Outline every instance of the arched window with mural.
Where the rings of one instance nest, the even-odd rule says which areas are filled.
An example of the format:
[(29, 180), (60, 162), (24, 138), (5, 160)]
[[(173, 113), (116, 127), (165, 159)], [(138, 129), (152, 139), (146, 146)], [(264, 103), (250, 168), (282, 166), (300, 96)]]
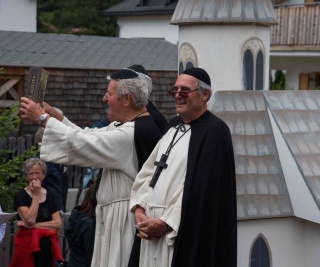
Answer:
[(198, 67), (198, 58), (195, 50), (191, 44), (186, 42), (185, 42), (181, 44), (179, 51), (179, 74), (180, 74), (185, 70), (192, 67)]
[(264, 67), (265, 61), (265, 50), (263, 44), (260, 40), (256, 38), (252, 38), (245, 43), (242, 49), (243, 59), (243, 88), (246, 90), (264, 90), (264, 75), (265, 65)]
[(254, 241), (250, 252), (250, 267), (270, 267), (271, 265), (271, 260), (270, 253), (266, 239), (261, 233)]

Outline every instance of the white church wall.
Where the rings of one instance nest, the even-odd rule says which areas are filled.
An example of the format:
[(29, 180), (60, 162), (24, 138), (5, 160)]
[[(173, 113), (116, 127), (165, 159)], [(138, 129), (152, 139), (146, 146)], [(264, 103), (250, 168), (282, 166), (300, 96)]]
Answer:
[(269, 249), (269, 253), (271, 265), (269, 266), (280, 267), (316, 267), (320, 260), (319, 246), (320, 242), (320, 226), (316, 224), (292, 217), (293, 218), (280, 218), (266, 219), (242, 221), (238, 221), (238, 267), (250, 266), (250, 251), (256, 238), (261, 234), (265, 237), (266, 242)]
[(264, 76), (264, 89), (268, 89), (269, 83), (269, 58), (270, 54), (269, 50), (270, 36), (270, 27), (257, 27), (253, 25), (232, 26), (222, 25), (195, 25), (193, 26), (180, 26), (179, 33), (179, 44), (186, 42), (191, 44), (197, 53), (199, 67), (204, 68), (210, 75), (212, 87), (214, 91), (221, 90), (244, 90), (242, 73), (243, 63), (243, 58), (242, 49), (245, 42), (252, 38), (258, 38), (264, 45), (264, 59), (265, 63)]
[(167, 16), (149, 16), (137, 17), (133, 16), (127, 17), (119, 17), (117, 22), (119, 26), (119, 37), (124, 38), (163, 38), (168, 41), (177, 45), (178, 41), (178, 26), (168, 24), (171, 18), (171, 14)]
[(309, 56), (293, 56), (288, 54), (288, 56), (271, 56), (270, 61), (270, 70), (286, 70), (286, 82), (285, 89), (298, 90), (299, 88), (299, 74), (301, 73), (320, 72), (320, 66), (319, 55)]
[(7, 31), (17, 31), (32, 32), (36, 32), (37, 28), (36, 29), (37, 4), (37, 0), (0, 0), (0, 30)]

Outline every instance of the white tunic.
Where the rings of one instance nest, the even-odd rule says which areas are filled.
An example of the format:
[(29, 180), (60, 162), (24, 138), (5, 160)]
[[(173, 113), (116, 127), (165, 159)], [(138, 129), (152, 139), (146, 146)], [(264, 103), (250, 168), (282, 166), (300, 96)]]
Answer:
[(126, 267), (129, 259), (133, 242), (135, 232), (133, 215), (129, 211), (129, 203), (131, 187), (137, 172), (138, 166), (134, 142), (134, 122), (128, 122), (116, 128), (113, 123), (106, 127), (99, 129), (82, 129), (75, 125), (65, 118), (62, 123), (50, 117), (45, 128), (41, 150), (41, 159), (52, 162), (77, 166), (103, 168), (102, 177), (97, 195), (96, 220), (96, 226), (94, 252), (91, 267)]
[[(161, 155), (165, 153), (172, 139), (176, 129), (171, 128), (163, 138), (159, 142), (137, 176), (132, 188), (130, 206), (131, 211), (137, 204), (145, 209), (146, 216), (150, 218), (159, 218), (172, 227), (173, 231), (168, 233), (160, 238), (152, 240), (141, 239), (140, 263), (139, 267), (147, 267), (158, 266), (156, 267), (170, 266), (172, 258), (175, 238), (179, 229), (181, 213), (181, 206), (187, 165), (188, 153), (191, 129), (175, 144), (170, 153), (166, 163), (168, 164), (167, 168), (162, 170), (161, 174), (153, 190), (149, 184), (156, 168), (154, 162), (160, 160)], [(178, 140), (183, 133), (180, 130), (175, 140)], [(190, 125), (185, 125), (186, 129), (190, 129)]]

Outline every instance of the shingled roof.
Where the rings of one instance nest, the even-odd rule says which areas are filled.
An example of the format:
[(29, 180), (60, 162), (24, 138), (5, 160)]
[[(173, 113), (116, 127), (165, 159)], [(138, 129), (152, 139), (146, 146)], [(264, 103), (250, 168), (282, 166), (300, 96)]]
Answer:
[(232, 134), (236, 166), (237, 181), (237, 205), (238, 219), (253, 219), (296, 216), (314, 222), (320, 223), (320, 95), (320, 91), (316, 90), (300, 91), (217, 91), (213, 97), (211, 110), (228, 124)]
[(181, 0), (178, 3), (171, 20), (171, 24), (181, 25), (204, 24), (254, 24), (268, 26), (277, 24), (277, 19), (276, 19), (272, 4), (270, 0), (257, 0), (253, 1), (241, 0), (237, 1), (215, 0), (201, 0), (197, 1)]
[(164, 5), (150, 6), (152, 5), (146, 6), (148, 5), (142, 6), (140, 4), (140, 0), (125, 0), (103, 11), (103, 14), (107, 16), (122, 16), (143, 15), (172, 15), (174, 11), (177, 4), (177, 2)]
[(123, 38), (92, 36), (86, 36), (66, 34), (53, 34), (22, 32), (0, 31), (0, 66), (18, 66), (22, 67), (37, 66), (52, 68), (105, 69), (120, 69), (126, 66), (132, 65), (132, 61), (136, 64), (143, 64), (147, 70), (172, 71), (177, 71), (178, 54), (177, 45), (171, 43), (164, 40), (140, 38)]

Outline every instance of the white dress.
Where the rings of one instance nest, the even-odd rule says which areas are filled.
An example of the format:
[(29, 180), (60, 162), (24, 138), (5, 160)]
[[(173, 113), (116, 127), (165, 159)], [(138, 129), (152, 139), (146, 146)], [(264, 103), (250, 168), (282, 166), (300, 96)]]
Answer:
[(47, 122), (44, 134), (40, 154), (43, 160), (62, 164), (75, 165), (86, 167), (90, 166), (103, 169), (102, 177), (97, 195), (96, 220), (96, 226), (94, 252), (91, 267), (126, 267), (129, 259), (133, 242), (135, 232), (133, 215), (129, 211), (130, 192), (135, 177), (137, 173), (138, 166), (134, 143), (134, 122), (128, 122), (116, 128), (113, 123), (106, 127), (99, 129), (82, 129), (75, 125), (65, 118), (62, 123), (51, 117)]
[[(171, 128), (163, 138), (159, 142), (137, 176), (132, 188), (130, 204), (130, 211), (138, 204), (145, 209), (147, 217), (152, 218), (159, 218), (172, 227), (173, 231), (166, 234), (159, 239), (149, 240), (141, 239), (140, 262), (138, 267), (149, 267), (156, 266), (158, 267), (171, 266), (175, 238), (179, 229), (181, 214), (181, 206), (187, 165), (188, 153), (191, 129), (175, 144), (170, 153), (166, 163), (168, 164), (167, 168), (163, 169), (153, 190), (149, 185), (155, 169), (154, 162), (159, 160), (166, 151), (171, 141), (176, 130), (175, 128)], [(178, 140), (183, 133), (180, 130), (175, 140)], [(190, 125), (185, 125), (186, 129), (190, 129)]]

